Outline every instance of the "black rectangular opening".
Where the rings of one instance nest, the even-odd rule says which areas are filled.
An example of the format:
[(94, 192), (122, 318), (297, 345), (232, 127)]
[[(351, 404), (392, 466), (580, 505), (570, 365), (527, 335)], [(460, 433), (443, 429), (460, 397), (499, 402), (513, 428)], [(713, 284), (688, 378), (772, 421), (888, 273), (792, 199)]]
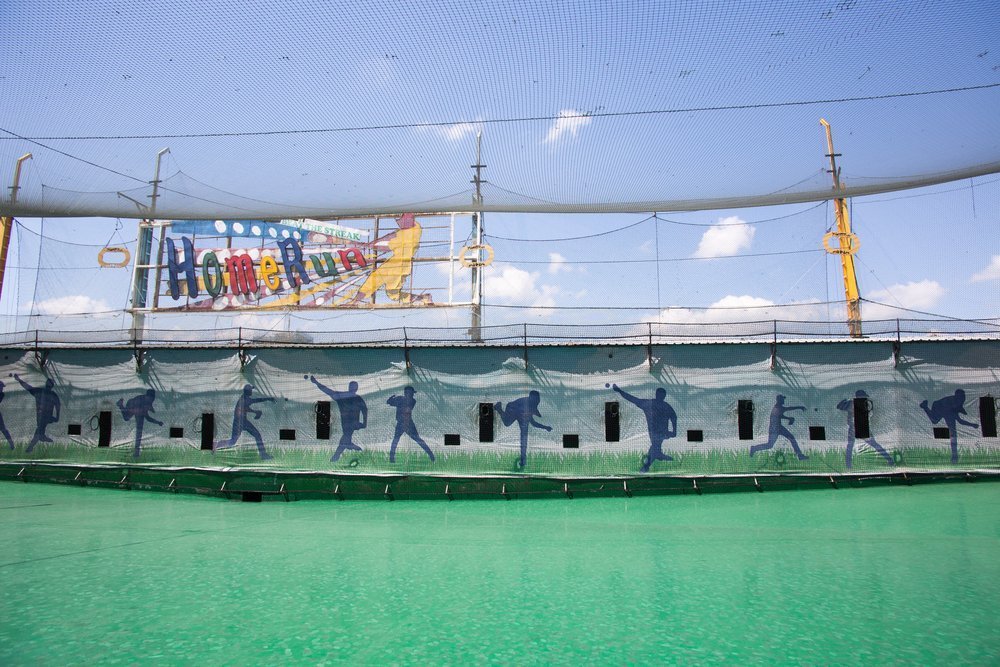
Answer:
[(982, 436), (985, 437), (997, 437), (996, 410), (996, 403), (994, 397), (990, 396), (984, 396), (979, 399), (979, 418)]
[(864, 397), (857, 397), (853, 399), (855, 437), (864, 439), (871, 437), (870, 424), (870, 414), (872, 410), (872, 404), (870, 400)]
[(281, 440), (292, 441), (296, 440), (296, 433), (295, 429), (279, 429), (279, 439)]
[(742, 399), (738, 401), (737, 415), (738, 419), (738, 438), (741, 440), (751, 440), (754, 438), (753, 429), (753, 418), (754, 408), (753, 401), (748, 399)]
[(494, 405), (490, 403), (479, 403), (479, 442), (490, 443), (494, 441), (494, 422), (495, 412)]
[(687, 440), (690, 442), (703, 442), (703, 430), (687, 430)]
[(331, 432), (330, 424), (331, 422), (331, 401), (318, 401), (315, 406), (316, 424), (316, 438), (320, 440), (329, 440)]
[(250, 491), (244, 491), (241, 495), (242, 502), (261, 502), (263, 496), (262, 492)]
[(169, 438), (184, 438), (184, 429), (181, 427), (170, 427), (169, 432)]
[(461, 446), (461, 438), (459, 434), (444, 434), (444, 444), (447, 446)]
[(213, 450), (215, 432), (214, 413), (203, 413), (201, 416), (201, 441), (200, 450)]
[(579, 449), (579, 434), (563, 434), (563, 448)]
[(112, 413), (109, 411), (101, 411), (98, 416), (98, 428), (99, 434), (98, 443), (98, 447), (109, 447), (111, 440), (112, 418)]
[(935, 439), (950, 439), (950, 432), (949, 428), (945, 427), (933, 427), (933, 434)]
[(826, 440), (825, 427), (821, 426), (809, 426), (809, 440)]
[(81, 424), (68, 424), (67, 433), (69, 435), (74, 435), (78, 436), (82, 434), (82, 428)]
[(619, 402), (615, 401), (610, 401), (605, 403), (605, 440), (608, 442), (620, 442), (620, 409)]

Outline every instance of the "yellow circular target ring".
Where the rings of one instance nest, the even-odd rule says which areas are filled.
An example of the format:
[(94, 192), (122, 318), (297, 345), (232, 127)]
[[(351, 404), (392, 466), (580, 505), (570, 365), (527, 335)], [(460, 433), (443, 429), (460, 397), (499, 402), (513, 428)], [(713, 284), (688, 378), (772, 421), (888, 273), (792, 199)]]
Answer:
[[(489, 266), (493, 262), (494, 256), (494, 250), (489, 244), (473, 244), (462, 248), (459, 258), (462, 265), (468, 268)], [(482, 256), (485, 251), (485, 257)]]
[[(129, 264), (131, 257), (129, 250), (127, 248), (119, 246), (103, 247), (98, 254), (98, 262), (100, 267), (105, 268), (122, 268)], [(122, 256), (120, 260), (110, 261), (104, 258), (109, 253), (120, 253)]]
[[(823, 238), (823, 244), (827, 252), (831, 254), (848, 254), (852, 255), (856, 253), (860, 247), (860, 240), (856, 234), (852, 233), (835, 232), (831, 231), (826, 234)], [(846, 248), (841, 240), (845, 238), (847, 239)], [(832, 239), (836, 239), (836, 245), (831, 245)]]

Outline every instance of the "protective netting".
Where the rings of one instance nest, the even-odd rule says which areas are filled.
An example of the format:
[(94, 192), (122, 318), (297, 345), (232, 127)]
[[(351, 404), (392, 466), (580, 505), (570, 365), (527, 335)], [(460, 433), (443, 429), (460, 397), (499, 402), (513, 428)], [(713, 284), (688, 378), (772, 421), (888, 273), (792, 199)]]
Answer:
[[(492, 251), (493, 263), (483, 269), (482, 326), (569, 326), (576, 340), (604, 337), (610, 326), (674, 325), (679, 335), (692, 339), (766, 336), (773, 322), (812, 322), (804, 336), (844, 334), (846, 305), (839, 258), (823, 250), (824, 235), (836, 225), (830, 202), (764, 208), (690, 213), (579, 215), (486, 214), (483, 240)], [(996, 286), (1000, 276), (1000, 254), (993, 231), (1000, 220), (1000, 178), (993, 176), (901, 193), (851, 200), (851, 216), (862, 247), (855, 255), (865, 336), (898, 319), (940, 321), (918, 327), (915, 333), (978, 333), (981, 321), (996, 317)], [(213, 330), (258, 330), (276, 340), (379, 342), (385, 329), (440, 329), (461, 332), (462, 340), (475, 341), (471, 306), (473, 271), (460, 261), (461, 249), (475, 242), (469, 214), (442, 216), (420, 214), (421, 242), (397, 300), (385, 289), (352, 304), (350, 298), (362, 284), (364, 274), (343, 274), (344, 299), (302, 301), (264, 310), (230, 310), (225, 299), (207, 300), (201, 264), (195, 268), (201, 296), (171, 298), (169, 270), (151, 271), (147, 306), (158, 296), (161, 309), (193, 308), (196, 312), (146, 314), (143, 326), (150, 331), (191, 332), (208, 340)], [(17, 224), (2, 297), (4, 332), (64, 332), (101, 330), (119, 338), (128, 337), (136, 230), (130, 220), (88, 219), (25, 220)], [(214, 247), (224, 263), (228, 250), (261, 248), (261, 239), (219, 236), (191, 234), (197, 256)], [(339, 220), (340, 226), (357, 227), (370, 240), (398, 232), (398, 218), (386, 215), (377, 230), (366, 220)], [(394, 255), (388, 245), (368, 246), (360, 245), (374, 265)], [(273, 304), (266, 295), (234, 304), (238, 307)], [(275, 225), (243, 221), (243, 227), (277, 232)], [(311, 241), (302, 246), (307, 257), (325, 249)], [(124, 257), (115, 246), (133, 255), (128, 266), (111, 266)], [(176, 252), (181, 253), (186, 232), (173, 234)], [(156, 261), (157, 228), (151, 261)]]
[(521, 474), (564, 477), (620, 477), (646, 474), (707, 475), (789, 472), (819, 474), (995, 469), (1000, 463), (996, 426), (997, 367), (1000, 363), (1000, 341), (835, 343), (757, 344), (544, 347), (525, 350), (514, 346), (419, 348), (148, 350), (138, 363), (130, 350), (53, 350), (41, 355), (7, 349), (0, 361), (3, 382), (0, 458), (17, 460), (324, 471), (353, 474), (482, 476)]
[(155, 215), (174, 218), (327, 216), (377, 212), (470, 210), (474, 202), (470, 166), (476, 159), (476, 133), (482, 132), (483, 208), (488, 211), (650, 211), (689, 210), (811, 201), (832, 196), (821, 116), (832, 123), (847, 195), (856, 196), (976, 176), (1000, 171), (1000, 15), (995, 2), (929, 2), (870, 3), (849, 0), (677, 3), (560, 3), (531, 0), (326, 3), (312, 0), (283, 3), (215, 1), (157, 3), (4, 3), (0, 17), (0, 183), (11, 183), (15, 159), (29, 152), (15, 206), (5, 191), (0, 211), (26, 216), (145, 216), (157, 152), (166, 147)]

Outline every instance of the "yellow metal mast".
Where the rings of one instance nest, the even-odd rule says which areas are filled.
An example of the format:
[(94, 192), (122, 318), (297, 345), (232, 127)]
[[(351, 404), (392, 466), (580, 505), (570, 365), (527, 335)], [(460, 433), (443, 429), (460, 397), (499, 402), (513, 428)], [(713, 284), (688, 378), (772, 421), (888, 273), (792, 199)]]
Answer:
[[(848, 325), (850, 337), (862, 337), (862, 328), (860, 295), (854, 265), (854, 256), (860, 245), (858, 237), (852, 232), (850, 218), (845, 199), (840, 197), (834, 199), (837, 224), (837, 231), (827, 233), (824, 238), (824, 245), (828, 253), (840, 255), (847, 305)], [(834, 149), (830, 124), (824, 119), (819, 120), (825, 129), (832, 176), (835, 191), (839, 193), (843, 189), (835, 159), (839, 154), (835, 153)], [(830, 245), (833, 239), (837, 239), (837, 245)]]
[[(10, 238), (14, 219), (13, 216), (4, 216), (0, 218), (0, 294), (2, 294), (3, 283), (5, 275), (5, 270)], [(19, 186), (22, 164), (25, 160), (33, 158), (31, 153), (26, 153), (17, 160), (15, 170), (11, 192), (10, 202), (12, 209), (16, 204)]]

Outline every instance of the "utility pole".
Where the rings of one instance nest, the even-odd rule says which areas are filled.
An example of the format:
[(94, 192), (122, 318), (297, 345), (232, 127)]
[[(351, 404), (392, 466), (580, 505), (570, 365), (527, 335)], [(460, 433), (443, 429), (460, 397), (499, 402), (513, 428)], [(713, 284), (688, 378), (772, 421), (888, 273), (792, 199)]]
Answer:
[[(170, 148), (163, 148), (157, 154), (152, 188), (151, 201), (147, 217), (139, 222), (139, 227), (133, 278), (132, 319), (132, 340), (136, 343), (141, 342), (145, 325), (145, 311), (147, 307), (149, 274), (153, 239), (153, 229), (159, 192), (161, 162), (164, 155), (169, 152)], [(155, 285), (154, 289), (159, 289), (159, 285)]]
[[(481, 130), (477, 135), (477, 143), (476, 164), (471, 166), (476, 172), (471, 182), (475, 185), (473, 223), (473, 230), (477, 252), (480, 257), (482, 251), (483, 219), (481, 186), (482, 182), (481, 171), (486, 168), (481, 159)], [(474, 342), (481, 342), (483, 283), (483, 270), (481, 262), (476, 261), (472, 266), (472, 306), (470, 336)]]
[[(847, 320), (850, 337), (860, 338), (862, 333), (861, 304), (853, 257), (860, 245), (859, 239), (852, 231), (848, 208), (844, 197), (834, 198), (837, 231), (827, 233), (824, 238), (824, 245), (828, 253), (840, 255), (847, 306)], [(830, 163), (830, 172), (833, 179), (833, 190), (838, 193), (843, 190), (839, 169), (836, 165), (836, 157), (841, 156), (834, 149), (830, 124), (824, 119), (819, 120), (825, 129)], [(835, 238), (839, 241), (835, 247), (831, 247), (830, 240)]]
[[(2, 291), (10, 238), (14, 220), (13, 215), (0, 217), (0, 225), (2, 225), (2, 229), (0, 229), (0, 295)], [(16, 204), (18, 193), (20, 188), (19, 184), (23, 162), (32, 158), (32, 153), (26, 153), (17, 160), (16, 163), (12, 186), (10, 188), (11, 191), (10, 202), (12, 210)]]

